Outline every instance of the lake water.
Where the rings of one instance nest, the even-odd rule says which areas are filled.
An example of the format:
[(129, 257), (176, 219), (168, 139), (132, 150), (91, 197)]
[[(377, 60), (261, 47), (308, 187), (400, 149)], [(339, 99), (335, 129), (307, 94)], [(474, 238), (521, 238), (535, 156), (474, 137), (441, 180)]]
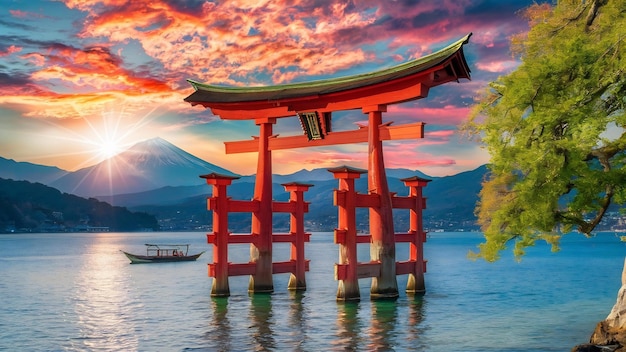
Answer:
[[(615, 302), (620, 283), (626, 248), (614, 234), (601, 234), (591, 240), (574, 233), (564, 239), (561, 252), (553, 253), (542, 243), (530, 249), (521, 262), (516, 262), (508, 252), (496, 264), (468, 260), (467, 253), (483, 240), (479, 233), (432, 233), (424, 247), (428, 266), (426, 295), (415, 298), (405, 295), (406, 276), (398, 276), (400, 296), (396, 301), (369, 301), (369, 279), (360, 280), (362, 301), (354, 303), (336, 303), (337, 282), (333, 276), (338, 250), (330, 233), (314, 233), (306, 249), (311, 271), (307, 273), (307, 292), (295, 294), (286, 290), (289, 274), (274, 275), (274, 294), (247, 294), (248, 277), (230, 278), (231, 297), (210, 298), (211, 279), (207, 275), (207, 264), (213, 257), (204, 233), (105, 233), (100, 234), (20, 234), (0, 235), (0, 350), (15, 351), (340, 351), (568, 351), (575, 345), (587, 341), (597, 322), (605, 318)], [(132, 265), (119, 250), (143, 253), (145, 243), (173, 243), (191, 243), (191, 252), (208, 250), (197, 262)], [(248, 261), (248, 245), (231, 245), (230, 259), (234, 262)], [(281, 244), (274, 248), (275, 262), (288, 259), (288, 246)], [(398, 261), (408, 258), (408, 249), (399, 245), (397, 252)], [(363, 260), (370, 254), (366, 245), (358, 247)]]

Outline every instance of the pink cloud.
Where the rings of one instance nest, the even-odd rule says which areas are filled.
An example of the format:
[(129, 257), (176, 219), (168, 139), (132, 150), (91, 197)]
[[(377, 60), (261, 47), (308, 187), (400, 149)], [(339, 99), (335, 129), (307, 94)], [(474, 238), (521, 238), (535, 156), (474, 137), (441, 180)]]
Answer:
[(21, 58), (25, 60), (29, 60), (32, 63), (37, 66), (41, 66), (45, 65), (45, 60), (46, 62), (45, 56), (39, 53), (28, 53), (30, 54), (22, 55)]
[(5, 51), (0, 51), (0, 57), (4, 57), (12, 54), (15, 53), (22, 51), (22, 48), (14, 45), (10, 45)]
[[(387, 119), (399, 122), (405, 122), (409, 121), (413, 122), (420, 121), (428, 124), (447, 125), (458, 125), (465, 121), (470, 111), (470, 107), (460, 107), (449, 105), (439, 108), (431, 108), (423, 107), (407, 104), (401, 104), (388, 107), (388, 115)], [(399, 116), (399, 120), (395, 118)]]
[(456, 161), (454, 159), (442, 158), (438, 158), (436, 159), (432, 159), (428, 160), (426, 159), (416, 160), (411, 164), (417, 166), (415, 167), (432, 166), (445, 166), (456, 165)]
[(519, 62), (514, 60), (505, 60), (501, 61), (481, 62), (476, 62), (476, 67), (481, 70), (488, 71), (486, 72), (502, 73), (509, 72), (519, 65)]
[(404, 143), (398, 143), (395, 145), (387, 145), (385, 151), (385, 166), (389, 168), (400, 168), (417, 169), (426, 166), (436, 166), (455, 165), (456, 161), (452, 158), (444, 156), (434, 156), (427, 153), (419, 152), (420, 148), (428, 144), (417, 142), (406, 142)]
[(450, 130), (439, 130), (435, 131), (429, 131), (425, 133), (427, 137), (431, 137), (448, 138), (452, 136), (456, 133), (456, 131)]
[(18, 10), (8, 10), (12, 17), (24, 19), (29, 18), (41, 18), (45, 17), (43, 15), (31, 12), (24, 11)]

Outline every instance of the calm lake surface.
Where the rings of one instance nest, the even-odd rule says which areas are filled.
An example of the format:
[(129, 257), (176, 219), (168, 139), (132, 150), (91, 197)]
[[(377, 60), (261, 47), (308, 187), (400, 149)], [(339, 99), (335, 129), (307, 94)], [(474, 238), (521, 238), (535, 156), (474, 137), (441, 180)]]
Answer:
[[(432, 233), (424, 247), (429, 270), (426, 276), (427, 294), (417, 298), (405, 296), (406, 276), (399, 276), (400, 299), (393, 301), (369, 301), (369, 279), (360, 280), (362, 301), (355, 303), (336, 303), (337, 282), (333, 275), (339, 252), (331, 233), (313, 233), (306, 249), (311, 271), (307, 273), (307, 292), (295, 294), (286, 290), (289, 274), (274, 275), (274, 294), (247, 295), (248, 276), (230, 278), (231, 298), (210, 298), (211, 279), (207, 275), (207, 264), (213, 258), (203, 233), (20, 234), (0, 235), (0, 350), (13, 351), (240, 351), (244, 350), (301, 351), (568, 351), (575, 345), (587, 341), (597, 322), (605, 318), (615, 302), (620, 283), (626, 248), (614, 234), (601, 234), (591, 240), (575, 233), (566, 237), (559, 253), (553, 253), (542, 243), (529, 250), (521, 262), (516, 262), (508, 252), (496, 264), (468, 260), (467, 253), (483, 240), (479, 233)], [(190, 252), (207, 251), (197, 262), (130, 265), (128, 259), (118, 250), (141, 253), (145, 251), (144, 243), (191, 243)], [(249, 245), (231, 245), (230, 259), (234, 262), (248, 262)], [(275, 261), (288, 260), (288, 245), (281, 244), (274, 247)], [(409, 250), (399, 244), (397, 252), (398, 260), (406, 260)], [(368, 246), (363, 245), (358, 248), (364, 261), (369, 255)]]

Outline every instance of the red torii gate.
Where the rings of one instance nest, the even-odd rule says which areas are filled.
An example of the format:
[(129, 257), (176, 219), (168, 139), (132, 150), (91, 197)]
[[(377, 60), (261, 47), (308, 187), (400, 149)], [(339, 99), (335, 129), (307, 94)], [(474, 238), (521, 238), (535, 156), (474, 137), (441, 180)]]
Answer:
[[(262, 87), (226, 87), (204, 84), (189, 80), (195, 91), (184, 100), (194, 105), (202, 105), (224, 120), (254, 120), (260, 129), (259, 136), (247, 141), (225, 142), (226, 154), (258, 152), (257, 172), (253, 200), (257, 205), (252, 213), (251, 231), (257, 238), (251, 246), (251, 262), (257, 263), (248, 288), (250, 292), (273, 292), (272, 267), (272, 167), (271, 154), (273, 150), (367, 142), (369, 153), (367, 174), (369, 194), (379, 198), (369, 209), (371, 260), (379, 263), (379, 270), (372, 280), (371, 299), (397, 297), (395, 246), (392, 196), (389, 192), (384, 164), (382, 140), (391, 140), (423, 138), (423, 123), (419, 122), (397, 126), (382, 122), (382, 113), (387, 111), (387, 106), (427, 97), (430, 88), (463, 78), (470, 79), (470, 71), (463, 53), (463, 45), (469, 42), (470, 33), (442, 50), (397, 66), (366, 74), (309, 82)], [(352, 131), (332, 131), (332, 112), (359, 109), (368, 116), (369, 125)], [(305, 135), (282, 137), (273, 134), (272, 127), (278, 118), (291, 117), (298, 115)], [(338, 294), (338, 299), (359, 299), (353, 295)], [(228, 295), (227, 291), (211, 293)]]

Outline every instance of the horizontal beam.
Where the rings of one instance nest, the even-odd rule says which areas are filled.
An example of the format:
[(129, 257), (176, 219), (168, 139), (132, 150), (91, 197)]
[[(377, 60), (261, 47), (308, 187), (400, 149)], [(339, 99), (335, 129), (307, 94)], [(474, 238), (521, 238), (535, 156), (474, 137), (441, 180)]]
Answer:
[[(374, 193), (372, 194), (363, 194), (354, 192), (353, 194), (355, 206), (357, 208), (365, 208), (380, 207), (380, 196)], [(347, 198), (350, 193), (346, 190), (334, 190), (333, 205), (338, 206), (344, 207), (347, 201)]]
[[(258, 238), (258, 234), (228, 234), (227, 239), (229, 244), (245, 244), (256, 243), (256, 239)], [(213, 233), (214, 234), (207, 234), (207, 244), (217, 244), (217, 234)]]
[[(260, 204), (258, 200), (236, 200), (228, 199), (227, 209), (221, 209), (221, 211), (232, 212), (257, 212), (259, 209), (259, 204)], [(216, 197), (207, 198), (207, 210), (211, 211), (218, 210), (218, 201)]]
[[(376, 277), (380, 276), (381, 263), (377, 261), (373, 261), (369, 262), (361, 262), (357, 263), (357, 279)], [(348, 267), (354, 264), (335, 264), (335, 280), (344, 280), (348, 279)]]
[[(392, 202), (392, 208), (397, 209), (417, 209), (417, 205), (419, 205), (417, 198), (412, 196), (404, 197), (394, 196), (391, 198)], [(421, 198), (421, 209), (426, 209), (426, 198)]]
[[(246, 263), (228, 263), (228, 277), (233, 276), (254, 275), (256, 272), (256, 263), (252, 262)], [(214, 263), (210, 263), (208, 266), (208, 277), (216, 277), (215, 267), (218, 264)]]
[[(338, 229), (334, 229), (334, 243), (339, 244), (344, 244), (344, 246), (347, 242), (347, 238), (348, 234), (347, 230)], [(360, 243), (370, 243), (371, 241), (371, 235), (354, 235), (355, 239), (355, 243), (359, 244)]]
[[(256, 272), (256, 262), (249, 262), (247, 263), (228, 263), (228, 277), (233, 276), (254, 275)], [(272, 274), (291, 273), (295, 273), (297, 263), (294, 259), (289, 261), (272, 263)], [(208, 277), (216, 277), (216, 263), (208, 263)], [(310, 271), (310, 260), (305, 260), (305, 271)]]
[[(396, 275), (415, 274), (419, 274), (418, 265), (417, 267), (418, 262), (414, 260), (410, 260), (406, 261), (402, 261), (396, 262)], [(422, 266), (424, 274), (426, 271), (426, 265), (427, 261), (423, 261), (423, 266)]]
[[(325, 135), (323, 139), (309, 140), (305, 135), (299, 136), (275, 137), (269, 139), (268, 144), (269, 150), (275, 150), (322, 146), (368, 142), (368, 127), (363, 127), (356, 130), (349, 131), (331, 132)], [(380, 136), (381, 141), (391, 140), (414, 139), (419, 139), (424, 138), (424, 123), (418, 122), (414, 123), (395, 126), (383, 125), (379, 126)], [(251, 152), (258, 152), (259, 143), (258, 139), (251, 139), (253, 140), (225, 142), (225, 150), (226, 154), (233, 154)]]
[[(380, 262), (373, 261), (371, 262), (363, 262), (357, 263), (357, 277), (358, 279), (374, 277), (378, 277), (380, 274)], [(418, 274), (418, 270), (417, 261), (411, 260), (407, 261), (402, 261), (396, 262), (396, 275), (403, 275), (412, 273), (414, 274)], [(348, 279), (348, 270), (349, 264), (335, 264), (335, 280), (344, 280)], [(426, 272), (427, 261), (423, 260), (423, 272)]]
[[(228, 234), (227, 239), (229, 244), (248, 244), (250, 243), (255, 244), (259, 236), (258, 234)], [(272, 243), (294, 243), (296, 240), (296, 234), (288, 233), (284, 233), (280, 234), (272, 234)], [(207, 234), (207, 244), (216, 244), (217, 238), (217, 234), (213, 233), (211, 234)], [(311, 233), (303, 233), (303, 242), (310, 242)]]
[[(274, 274), (289, 273), (296, 273), (296, 264), (297, 264), (295, 260), (289, 260), (291, 261), (280, 262), (276, 262), (272, 263), (272, 273)], [(309, 271), (310, 264), (310, 260), (305, 260), (305, 271)]]
[(394, 235), (394, 239), (396, 243), (406, 243), (410, 242), (413, 243), (417, 243), (419, 240), (417, 233), (418, 232), (411, 232), (407, 233), (397, 233)]

